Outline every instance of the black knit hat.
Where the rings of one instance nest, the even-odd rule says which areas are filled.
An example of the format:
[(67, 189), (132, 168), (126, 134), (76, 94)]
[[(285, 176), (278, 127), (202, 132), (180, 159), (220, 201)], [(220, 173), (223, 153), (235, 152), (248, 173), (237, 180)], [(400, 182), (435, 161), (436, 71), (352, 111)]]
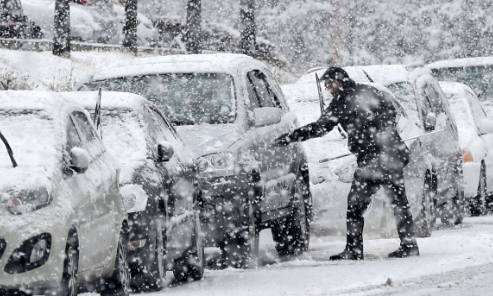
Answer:
[(329, 67), (320, 78), (320, 80), (324, 81), (327, 80), (334, 80), (345, 81), (349, 79), (349, 76), (345, 70), (339, 67)]

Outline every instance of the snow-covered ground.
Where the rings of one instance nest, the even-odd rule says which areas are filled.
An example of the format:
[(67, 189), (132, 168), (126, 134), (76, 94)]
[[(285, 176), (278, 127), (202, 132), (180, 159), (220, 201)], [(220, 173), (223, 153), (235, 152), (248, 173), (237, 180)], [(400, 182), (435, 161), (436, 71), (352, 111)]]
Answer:
[[(303, 255), (295, 258), (278, 258), (268, 229), (261, 233), (261, 248), (260, 265), (257, 269), (249, 270), (228, 269), (220, 270), (207, 270), (202, 281), (187, 283), (175, 283), (171, 272), (167, 272), (167, 286), (162, 291), (145, 295), (236, 295), (379, 295), (490, 295), (493, 287), (493, 215), (466, 219), (464, 225), (436, 230), (431, 237), (418, 239), (421, 256), (403, 259), (387, 259), (386, 255), (398, 247), (398, 239), (365, 239), (365, 261), (328, 262), (329, 256), (342, 250), (346, 240), (341, 236), (322, 236), (312, 237), (310, 250)], [(217, 255), (216, 249), (208, 249), (209, 264)], [(93, 292), (85, 296), (96, 296)]]

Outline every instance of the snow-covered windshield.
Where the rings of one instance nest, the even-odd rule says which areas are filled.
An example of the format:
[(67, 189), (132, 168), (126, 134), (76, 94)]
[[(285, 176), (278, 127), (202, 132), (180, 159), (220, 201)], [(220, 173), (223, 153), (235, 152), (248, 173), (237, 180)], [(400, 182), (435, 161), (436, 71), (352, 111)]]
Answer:
[(402, 82), (398, 83), (391, 84), (386, 86), (395, 96), (401, 105), (402, 105), (409, 117), (415, 120), (419, 120), (419, 117), (417, 108), (415, 95), (413, 87), (410, 83), (406, 82)]
[[(34, 110), (0, 110), (0, 130), (7, 140), (13, 151), (15, 159), (19, 166), (53, 166), (54, 158), (58, 158), (58, 154), (56, 144), (54, 139), (56, 134), (53, 121), (46, 112)], [(12, 168), (12, 164), (10, 158), (3, 142), (0, 143), (0, 167), (5, 167)]]
[(439, 81), (450, 81), (459, 82), (467, 85), (472, 88), (480, 100), (485, 101), (493, 101), (493, 66), (479, 66), (477, 67), (469, 67), (449, 68), (433, 69), (433, 74), (437, 79)]
[(145, 159), (146, 155), (146, 141), (141, 122), (137, 115), (129, 110), (120, 109), (118, 110), (107, 110), (103, 109), (101, 112), (101, 122), (103, 137), (103, 141), (107, 149), (122, 163)]
[(82, 89), (93, 90), (104, 89), (102, 90), (129, 92), (141, 95), (156, 104), (174, 125), (185, 125), (218, 124), (233, 123), (236, 118), (236, 100), (233, 79), (230, 75), (210, 73), (200, 74), (178, 73), (180, 74), (169, 74), (147, 75), (115, 78), (91, 82), (83, 86)]

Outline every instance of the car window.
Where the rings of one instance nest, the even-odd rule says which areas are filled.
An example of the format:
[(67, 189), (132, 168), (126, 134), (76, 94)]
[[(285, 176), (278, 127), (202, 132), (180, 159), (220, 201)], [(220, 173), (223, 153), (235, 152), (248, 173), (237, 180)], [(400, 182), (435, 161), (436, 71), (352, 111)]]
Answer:
[(72, 112), (72, 115), (76, 121), (86, 141), (89, 142), (93, 141), (96, 137), (90, 124), (89, 121), (84, 113), (79, 111), (76, 111)]
[(430, 104), (432, 109), (431, 110), (436, 114), (444, 113), (445, 111), (442, 105), (442, 102), (439, 96), (438, 92), (435, 88), (433, 84), (429, 83), (425, 87), (424, 91), (427, 98)]
[[(163, 140), (167, 141), (174, 142), (175, 138), (175, 137), (169, 128), (168, 124), (165, 121), (156, 111), (150, 108), (146, 108), (147, 111), (151, 116), (153, 120), (157, 134), (157, 139), (158, 141)], [(160, 138), (163, 137), (162, 139)]]
[(259, 99), (259, 103), (260, 107), (276, 107), (281, 108), (281, 105), (276, 95), (267, 81), (265, 75), (261, 72), (257, 70), (248, 73), (247, 76), (253, 87), (253, 88)]
[(67, 165), (71, 163), (70, 151), (75, 147), (82, 147), (83, 143), (80, 137), (76, 127), (73, 121), (72, 122), (72, 117), (69, 117), (67, 122), (67, 133), (66, 138), (67, 136), (65, 147), (65, 151), (63, 155), (64, 163)]
[(256, 92), (255, 93), (254, 87), (250, 79), (247, 78), (247, 88), (249, 100), (248, 105), (248, 109), (252, 111), (260, 107), (260, 99)]
[[(413, 86), (407, 82), (400, 83), (396, 83), (392, 84), (386, 86), (395, 96), (398, 102), (402, 107), (409, 118), (410, 118), (415, 122), (419, 122), (420, 115), (418, 113), (418, 103)], [(424, 116), (424, 114), (421, 115)]]
[(476, 124), (476, 126), (479, 126), (481, 119), (488, 117), (487, 116), (484, 110), (477, 99), (473, 94), (468, 91), (466, 91), (466, 96), (468, 100), (469, 105), (470, 105), (474, 120)]

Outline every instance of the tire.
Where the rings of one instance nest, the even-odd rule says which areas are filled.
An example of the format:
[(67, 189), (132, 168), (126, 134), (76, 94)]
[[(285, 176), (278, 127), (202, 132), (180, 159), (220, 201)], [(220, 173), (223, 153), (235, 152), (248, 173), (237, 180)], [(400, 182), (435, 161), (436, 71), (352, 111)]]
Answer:
[(56, 293), (57, 296), (76, 296), (78, 293), (78, 286), (77, 284), (78, 276), (79, 254), (77, 237), (75, 232), (71, 232), (68, 238), (65, 253), (65, 257), (62, 278), (59, 289)]
[(481, 216), (486, 214), (487, 210), (487, 204), (486, 181), (485, 169), (482, 165), (480, 172), (479, 182), (478, 187), (478, 191), (477, 195), (473, 198), (471, 200), (469, 204), (468, 203), (468, 208), (471, 216)]
[(418, 237), (430, 237), (434, 228), (436, 220), (435, 198), (437, 189), (436, 188), (436, 184), (433, 180), (431, 176), (427, 173), (424, 184), (422, 206), (421, 210), (418, 217), (414, 221), (414, 225), (415, 235)]
[(260, 217), (259, 203), (255, 201), (250, 201), (245, 209), (243, 214), (246, 218), (240, 231), (223, 246), (222, 251), (224, 265), (239, 268), (253, 268), (257, 267), (257, 262), (259, 250)]
[(147, 250), (148, 254), (144, 254), (144, 256), (154, 257), (154, 259), (150, 266), (144, 266), (138, 269), (140, 272), (132, 276), (132, 286), (135, 291), (143, 292), (158, 291), (163, 288), (166, 271), (166, 252), (165, 248), (166, 242), (166, 235), (159, 220), (156, 223), (156, 237), (155, 241)]
[(271, 230), (272, 230), (273, 238), (276, 243), (276, 249), (279, 255), (299, 255), (308, 249), (310, 234), (310, 228), (306, 213), (306, 205), (303, 197), (304, 183), (301, 178), (297, 178), (293, 187), (293, 204), (291, 213), (286, 217), (275, 222)]
[(205, 267), (205, 263), (204, 246), (203, 239), (200, 233), (200, 220), (198, 212), (195, 215), (192, 238), (192, 246), (185, 253), (181, 258), (175, 260), (173, 272), (176, 281), (188, 281), (199, 280), (203, 278), (204, 271)]
[(123, 230), (121, 231), (119, 239), (117, 248), (117, 252), (115, 260), (114, 269), (112, 276), (106, 280), (104, 284), (101, 288), (100, 295), (103, 296), (128, 296), (130, 288), (129, 286), (130, 282), (130, 271), (127, 260), (128, 244), (128, 232)]

